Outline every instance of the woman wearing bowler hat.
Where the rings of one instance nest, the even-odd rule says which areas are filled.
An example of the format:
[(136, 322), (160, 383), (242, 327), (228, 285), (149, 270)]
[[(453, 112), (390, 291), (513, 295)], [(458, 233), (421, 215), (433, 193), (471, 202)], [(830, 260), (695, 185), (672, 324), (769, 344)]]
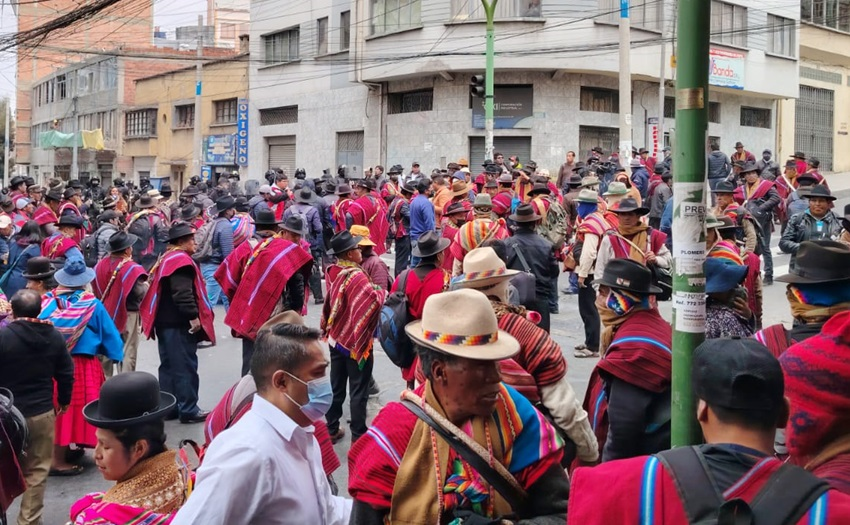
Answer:
[(132, 523), (167, 523), (172, 515), (183, 505), (187, 496), (188, 469), (173, 450), (168, 450), (165, 443), (164, 418), (175, 407), (176, 399), (172, 394), (160, 391), (157, 379), (149, 373), (135, 371), (120, 374), (106, 381), (101, 389), (99, 398), (85, 406), (83, 415), (87, 422), (96, 427), (97, 443), (94, 460), (104, 479), (117, 483), (105, 492), (88, 494), (72, 505), (69, 525), (122, 525)]

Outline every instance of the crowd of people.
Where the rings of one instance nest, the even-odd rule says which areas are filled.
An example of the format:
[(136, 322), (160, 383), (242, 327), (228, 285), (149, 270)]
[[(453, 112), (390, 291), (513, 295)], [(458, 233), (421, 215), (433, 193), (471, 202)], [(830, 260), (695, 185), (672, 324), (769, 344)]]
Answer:
[[(850, 518), (850, 436), (844, 410), (850, 403), (846, 350), (850, 345), (850, 206), (839, 216), (817, 160), (797, 152), (781, 171), (767, 149), (759, 162), (740, 143), (730, 158), (711, 145), (708, 161), (711, 212), (706, 219), (706, 342), (695, 351), (691, 383), (698, 403), (694, 408), (706, 445), (670, 451), (672, 328), (657, 306), (671, 295), (673, 191), (671, 150), (658, 160), (641, 148), (628, 161), (594, 147), (583, 162), (572, 151), (556, 172), (498, 153), (473, 173), (466, 158), (425, 174), (418, 162), (350, 174), (345, 166), (311, 180), (304, 171), (269, 170), (263, 184), (240, 185), (238, 173), (221, 176), (214, 186), (195, 178), (180, 192), (117, 180), (112, 188), (51, 179), (46, 188), (16, 176), (0, 201), (0, 397), (18, 409), (0, 409), (0, 505), (22, 494), (18, 525), (41, 523), (48, 476), (78, 476), (87, 449), (112, 489), (82, 497), (69, 511), (73, 525), (152, 523), (353, 523), (557, 523), (684, 522), (747, 510), (761, 523), (841, 523)], [(210, 412), (199, 407), (198, 347), (216, 344), (214, 317), (223, 313), (223, 324), (242, 342), (241, 378)], [(560, 293), (576, 295), (584, 333), (573, 357), (598, 359), (583, 401), (569, 382), (564, 352), (550, 332)], [(774, 283), (770, 239), (774, 227), (781, 231), (780, 250), (793, 255), (789, 273), (775, 278), (786, 285), (793, 327), (762, 326), (762, 287)], [(367, 399), (379, 390), (372, 373), (379, 342), (408, 387), (368, 423)], [(166, 444), (164, 420), (207, 424), (199, 468)], [(135, 370), (140, 336), (158, 341), (159, 377)], [(333, 472), (341, 465), (332, 445), (346, 438), (350, 431), (348, 495), (341, 498)], [(311, 303), (322, 308), (318, 329), (303, 323)], [(568, 271), (568, 288), (558, 290), (559, 275)], [(350, 406), (347, 429), (342, 411), (347, 398)]]

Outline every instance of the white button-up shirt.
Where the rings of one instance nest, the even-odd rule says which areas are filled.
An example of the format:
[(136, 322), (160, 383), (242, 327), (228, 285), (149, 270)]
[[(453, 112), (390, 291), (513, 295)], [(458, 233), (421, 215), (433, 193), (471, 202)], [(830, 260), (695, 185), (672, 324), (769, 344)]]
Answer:
[(353, 501), (332, 494), (322, 466), (319, 446), (313, 434), (313, 427), (302, 428), (284, 413), (257, 394), (251, 409), (234, 426), (218, 435), (207, 450), (203, 463), (197, 472), (196, 487), (173, 521), (171, 525), (220, 525), (348, 524)]

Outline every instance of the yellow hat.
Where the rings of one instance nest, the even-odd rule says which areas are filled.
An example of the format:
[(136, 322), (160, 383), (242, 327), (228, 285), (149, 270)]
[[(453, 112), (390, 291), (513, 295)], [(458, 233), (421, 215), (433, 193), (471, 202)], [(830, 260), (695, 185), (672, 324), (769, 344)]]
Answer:
[(376, 246), (376, 244), (370, 240), (370, 231), (368, 227), (363, 225), (353, 225), (349, 231), (352, 236), (362, 237), (361, 241), (357, 244), (360, 246)]

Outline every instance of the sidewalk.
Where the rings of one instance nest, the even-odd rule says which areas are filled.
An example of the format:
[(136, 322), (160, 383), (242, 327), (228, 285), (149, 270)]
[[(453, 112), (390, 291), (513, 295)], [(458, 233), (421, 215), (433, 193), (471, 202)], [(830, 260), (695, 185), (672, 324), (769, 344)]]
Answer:
[(837, 172), (825, 174), (824, 176), (833, 195), (839, 199), (850, 198), (850, 172)]

